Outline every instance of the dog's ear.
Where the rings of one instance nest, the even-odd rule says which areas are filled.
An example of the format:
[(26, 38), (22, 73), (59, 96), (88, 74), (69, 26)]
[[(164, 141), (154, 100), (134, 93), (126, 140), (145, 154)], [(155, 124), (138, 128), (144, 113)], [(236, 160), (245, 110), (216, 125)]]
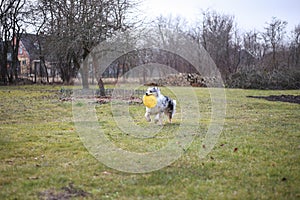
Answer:
[(157, 87), (156, 86), (157, 95), (159, 96), (161, 93), (159, 88)]

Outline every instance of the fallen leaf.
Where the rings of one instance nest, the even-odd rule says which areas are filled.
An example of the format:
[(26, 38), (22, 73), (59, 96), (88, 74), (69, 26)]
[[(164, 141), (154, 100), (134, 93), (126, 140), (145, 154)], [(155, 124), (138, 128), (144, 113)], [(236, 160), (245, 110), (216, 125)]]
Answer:
[(112, 173), (105, 171), (103, 172), (102, 173), (106, 175), (110, 175)]

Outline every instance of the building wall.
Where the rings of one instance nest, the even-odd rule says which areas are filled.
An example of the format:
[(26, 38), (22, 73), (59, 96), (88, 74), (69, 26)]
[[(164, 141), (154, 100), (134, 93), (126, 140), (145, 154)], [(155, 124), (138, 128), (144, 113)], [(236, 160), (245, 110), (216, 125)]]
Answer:
[(22, 41), (20, 41), (19, 49), (18, 54), (18, 58), (20, 62), (20, 69), (21, 75), (29, 75), (30, 73), (30, 68), (31, 64), (30, 61), (30, 57), (23, 44), (22, 45)]

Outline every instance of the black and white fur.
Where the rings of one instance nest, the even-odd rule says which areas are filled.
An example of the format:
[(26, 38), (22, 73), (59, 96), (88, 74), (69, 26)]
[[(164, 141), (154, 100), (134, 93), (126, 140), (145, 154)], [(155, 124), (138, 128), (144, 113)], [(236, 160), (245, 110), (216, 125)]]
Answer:
[(158, 87), (151, 87), (149, 88), (148, 88), (145, 94), (146, 95), (154, 95), (157, 99), (157, 103), (155, 107), (151, 108), (146, 107), (146, 111), (145, 116), (146, 119), (149, 123), (151, 120), (150, 115), (156, 115), (154, 121), (156, 124), (158, 121), (159, 125), (162, 125), (163, 123), (163, 118), (164, 114), (167, 115), (170, 123), (172, 122), (172, 119), (176, 111), (176, 100), (172, 100), (172, 99), (166, 96), (162, 95)]

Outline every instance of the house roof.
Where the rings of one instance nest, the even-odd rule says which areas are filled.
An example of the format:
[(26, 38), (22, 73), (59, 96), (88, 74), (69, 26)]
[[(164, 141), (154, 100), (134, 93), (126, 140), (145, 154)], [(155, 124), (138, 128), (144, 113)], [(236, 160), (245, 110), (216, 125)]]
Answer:
[[(24, 33), (21, 37), (21, 41), (23, 45), (28, 53), (30, 58), (30, 60), (40, 60), (40, 52), (42, 55), (45, 59), (47, 61), (55, 62), (56, 61), (55, 58), (52, 57), (50, 52), (48, 51), (52, 51), (49, 48), (49, 36), (43, 34), (39, 35), (38, 36), (34, 34)], [(39, 51), (41, 50), (38, 48), (41, 48), (42, 52)], [(39, 45), (40, 43), (40, 47)]]
[(33, 34), (29, 34), (25, 33), (27, 34), (22, 34), (21, 39), (22, 44), (28, 53), (31, 60), (35, 60), (39, 59), (39, 47), (38, 42), (40, 38), (40, 37), (37, 36)]

